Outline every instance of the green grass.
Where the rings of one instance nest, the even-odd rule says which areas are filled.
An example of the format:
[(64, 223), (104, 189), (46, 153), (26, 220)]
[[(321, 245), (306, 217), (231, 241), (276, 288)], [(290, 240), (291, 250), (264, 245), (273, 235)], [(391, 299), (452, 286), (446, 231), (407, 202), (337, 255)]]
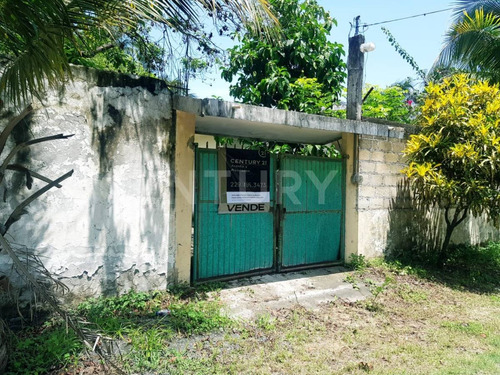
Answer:
[(404, 272), (444, 283), (454, 288), (465, 289), (482, 293), (492, 293), (499, 290), (500, 284), (500, 242), (491, 242), (482, 246), (460, 245), (451, 247), (449, 256), (445, 263), (444, 267), (435, 267), (436, 259), (432, 256), (423, 257), (417, 249), (407, 252), (402, 252), (398, 258), (389, 258), (384, 261), (385, 265), (394, 269)]
[[(177, 354), (173, 356), (169, 348), (169, 342), (178, 337), (204, 334), (231, 325), (231, 320), (221, 312), (221, 304), (215, 299), (209, 299), (207, 293), (219, 287), (211, 285), (206, 285), (196, 288), (181, 285), (172, 290), (164, 292), (142, 293), (130, 292), (119, 297), (105, 298), (90, 300), (80, 305), (78, 310), (80, 314), (103, 330), (106, 334), (124, 339), (129, 342), (130, 350), (124, 357), (124, 366), (132, 371), (145, 371), (160, 370), (165, 371), (172, 367), (178, 367), (173, 363), (185, 365), (179, 358)], [(156, 311), (168, 309), (170, 313), (165, 316), (156, 316)]]
[[(233, 322), (221, 312), (221, 302), (215, 297), (222, 284), (202, 285), (193, 288), (183, 285), (169, 291), (145, 293), (131, 292), (119, 297), (92, 299), (80, 305), (77, 313), (100, 328), (105, 334), (122, 342), (122, 356), (115, 357), (115, 362), (125, 370), (134, 373), (202, 374), (376, 374), (383, 375), (402, 374), (421, 375), (478, 374), (495, 375), (500, 373), (500, 278), (496, 277), (500, 269), (500, 244), (490, 244), (483, 247), (458, 247), (443, 270), (422, 262), (411, 262), (406, 259), (377, 260), (354, 259), (353, 271), (344, 278), (354, 285), (365, 284), (372, 292), (373, 298), (354, 303), (338, 299), (313, 311), (298, 306), (262, 314), (254, 320)], [(67, 334), (60, 323), (50, 323), (42, 327), (22, 332), (10, 342), (14, 350), (8, 374), (41, 374), (67, 367), (70, 373), (77, 373), (86, 366), (87, 361), (76, 338)], [(170, 315), (160, 317), (155, 314), (159, 309), (170, 309)]]
[[(123, 368), (133, 372), (164, 370), (168, 372), (170, 368), (194, 368), (189, 360), (181, 360), (181, 356), (169, 349), (172, 339), (202, 334), (227, 327), (232, 324), (231, 320), (221, 312), (221, 303), (214, 297), (209, 298), (208, 292), (220, 288), (220, 283), (193, 288), (183, 285), (171, 291), (157, 291), (146, 293), (133, 291), (117, 297), (90, 299), (78, 306), (75, 313), (86, 321), (94, 324), (96, 330), (109, 337), (126, 342), (125, 351), (120, 359)], [(12, 337), (10, 345), (11, 349), (10, 363), (6, 374), (45, 374), (60, 368), (70, 367), (77, 369), (85, 364), (78, 362), (78, 357), (83, 355), (83, 347), (72, 333), (66, 334), (61, 322), (34, 329), (25, 330)], [(156, 312), (163, 309), (168, 309), (170, 314), (157, 317)]]
[[(206, 286), (195, 288), (181, 286), (169, 291), (162, 292), (158, 291), (150, 293), (132, 291), (118, 297), (91, 299), (79, 305), (77, 312), (89, 321), (96, 324), (100, 329), (109, 334), (122, 334), (129, 329), (139, 328), (152, 320), (161, 321), (166, 330), (175, 333), (181, 333), (189, 335), (203, 333), (226, 325), (230, 323), (229, 319), (220, 313), (221, 305), (215, 300), (207, 300), (207, 293), (210, 289)], [(170, 315), (160, 318), (156, 317), (156, 312), (163, 309), (169, 309)]]

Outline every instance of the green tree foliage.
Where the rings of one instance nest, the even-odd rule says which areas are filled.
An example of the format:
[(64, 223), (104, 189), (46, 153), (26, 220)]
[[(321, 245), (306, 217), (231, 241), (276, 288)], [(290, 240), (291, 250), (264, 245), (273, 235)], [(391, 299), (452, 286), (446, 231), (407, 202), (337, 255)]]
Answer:
[(435, 70), (446, 70), (452, 68), (456, 68), (492, 82), (500, 82), (500, 2), (489, 0), (458, 0), (455, 12), (455, 19), (446, 36), (443, 48), (433, 68)]
[(158, 42), (151, 37), (151, 27), (146, 25), (144, 21), (140, 21), (133, 27), (124, 28), (114, 27), (107, 30), (96, 28), (81, 31), (74, 43), (66, 43), (65, 50), (68, 61), (73, 64), (86, 66), (101, 70), (105, 70), (140, 75), (154, 75), (162, 77), (163, 67), (163, 57), (166, 51)]
[(425, 91), (418, 122), (421, 127), (420, 134), (412, 135), (404, 151), (409, 163), (405, 173), (411, 182), (415, 197), (425, 208), (438, 207), (444, 209), (446, 224), (446, 231), (438, 259), (442, 265), (448, 257), (448, 248), (453, 230), (469, 215), (475, 216), (484, 215), (490, 220), (497, 221), (500, 217), (500, 92), (498, 85), (490, 85), (484, 81), (473, 82), (463, 74), (444, 79), (442, 84), (429, 84)]
[(336, 22), (315, 0), (270, 0), (271, 9), (278, 19), (281, 32), (281, 38), (266, 38), (252, 30), (238, 36), (240, 44), (229, 50), (229, 61), (227, 66), (222, 68), (222, 78), (231, 83), (235, 77), (237, 82), (230, 86), (230, 94), (246, 103), (313, 113), (322, 113), (329, 109), (334, 101), (338, 100), (346, 77), (345, 64), (342, 60), (344, 50), (341, 44), (329, 42), (327, 38)]
[[(30, 99), (31, 95), (41, 95), (47, 83), (53, 86), (61, 84), (67, 76), (70, 61), (82, 63), (86, 61), (91, 65), (118, 67), (117, 70), (140, 70), (139, 63), (147, 71), (148, 65), (140, 63), (151, 63), (151, 56), (157, 56), (157, 50), (144, 38), (149, 24), (162, 28), (166, 32), (170, 31), (194, 38), (199, 42), (199, 48), (212, 48), (207, 41), (207, 37), (203, 30), (204, 23), (199, 16), (209, 14), (220, 27), (221, 31), (227, 29), (228, 24), (243, 25), (255, 30), (267, 30), (274, 21), (266, 0), (245, 0), (241, 1), (227, 0), (83, 0), (0, 0), (0, 96), (16, 103)], [(125, 60), (123, 52), (131, 44), (142, 46), (143, 50), (134, 50)], [(84, 59), (96, 57), (96, 52), (108, 52), (92, 62)]]
[[(406, 87), (407, 80), (400, 83), (383, 89), (375, 85), (365, 85), (369, 88), (364, 89), (363, 94), (366, 98), (362, 106), (362, 116), (366, 118), (377, 118), (407, 124), (411, 123), (414, 119), (415, 94), (414, 90), (410, 93)], [(346, 118), (346, 109), (332, 111), (332, 116), (340, 118)]]
[(373, 85), (374, 89), (368, 96), (362, 106), (363, 117), (379, 118), (406, 124), (410, 123), (412, 121), (413, 113), (413, 102), (411, 99), (407, 99), (407, 91), (398, 86), (392, 86), (382, 89)]

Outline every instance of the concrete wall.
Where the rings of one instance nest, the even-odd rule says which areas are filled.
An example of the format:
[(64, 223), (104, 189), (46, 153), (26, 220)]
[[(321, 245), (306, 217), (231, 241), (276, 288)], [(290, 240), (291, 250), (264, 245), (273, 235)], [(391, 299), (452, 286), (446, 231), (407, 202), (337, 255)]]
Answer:
[[(175, 272), (174, 187), (175, 130), (173, 124), (171, 94), (160, 81), (133, 78), (79, 68), (74, 68), (74, 81), (58, 92), (49, 92), (42, 105), (37, 104), (34, 113), (21, 137), (36, 137), (59, 133), (74, 134), (73, 138), (45, 143), (31, 147), (25, 157), (34, 170), (54, 179), (72, 168), (74, 175), (64, 182), (62, 189), (53, 189), (28, 207), (29, 213), (11, 227), (9, 237), (15, 246), (33, 250), (41, 256), (47, 268), (81, 297), (103, 293), (112, 294), (130, 289), (142, 290), (165, 287), (168, 281), (179, 273)], [(20, 197), (25, 197), (31, 193), (24, 187), (19, 187), (22, 178), (16, 176), (10, 190), (20, 194), (10, 194), (2, 213), (15, 206)], [(13, 278), (8, 258), (0, 251), (0, 271)], [(0, 127), (4, 127), (8, 119), (2, 116)]]
[[(50, 272), (70, 287), (79, 298), (101, 294), (113, 294), (131, 289), (144, 290), (163, 288), (170, 282), (189, 281), (191, 268), (191, 226), (193, 202), (194, 151), (196, 114), (173, 109), (171, 93), (160, 81), (92, 71), (82, 68), (74, 68), (74, 80), (62, 90), (48, 92), (43, 105), (37, 104), (34, 113), (14, 135), (17, 141), (61, 133), (74, 134), (73, 138), (36, 145), (21, 154), (18, 162), (28, 163), (34, 170), (53, 179), (74, 168), (74, 176), (63, 182), (63, 189), (54, 189), (29, 206), (28, 213), (10, 228), (8, 238), (17, 248), (24, 248), (40, 256)], [(355, 164), (355, 134), (342, 133), (342, 150), (346, 158), (345, 260), (352, 254), (362, 254), (370, 257), (381, 255), (388, 249), (425, 245), (439, 240), (436, 229), (444, 225), (440, 213), (425, 214), (415, 209), (407, 182), (402, 177), (404, 140), (374, 136), (359, 136), (359, 172), (362, 177), (360, 184), (351, 182)], [(454, 242), (466, 242), (469, 238), (473, 243), (500, 239), (498, 230), (479, 220), (470, 219), (455, 230)], [(0, 207), (0, 218), (5, 216), (23, 199), (32, 193), (25, 188), (25, 176), (8, 172), (5, 201)], [(9, 278), (0, 278), (0, 295), (9, 283), (17, 283), (9, 258), (0, 251), (0, 272)], [(5, 112), (0, 114), (0, 128), (4, 127), (13, 115)], [(36, 181), (35, 188), (43, 185)]]
[[(373, 136), (360, 136), (359, 149), (359, 167), (362, 181), (357, 188), (358, 246), (358, 253), (370, 257), (382, 255), (386, 251), (405, 249), (409, 250), (413, 247), (430, 248), (440, 243), (439, 228), (444, 229), (445, 225), (443, 215), (439, 210), (429, 213), (418, 210), (412, 199), (409, 185), (401, 171), (406, 165), (402, 152), (405, 146), (405, 140)], [(500, 236), (499, 230), (480, 219), (470, 218), (456, 228), (452, 239), (453, 243), (470, 243), (475, 244), (491, 240), (498, 240)], [(348, 256), (346, 247), (346, 260)], [(349, 182), (347, 190), (349, 193)], [(348, 170), (348, 180), (350, 175)]]
[(175, 201), (176, 213), (175, 217), (176, 245), (176, 256), (175, 279), (179, 282), (190, 282), (191, 268), (192, 242), (192, 221), (194, 205), (194, 155), (195, 125), (196, 119), (195, 115), (181, 111), (176, 111), (176, 147), (175, 170), (176, 177), (175, 182)]
[(358, 255), (358, 208), (357, 204), (358, 200), (358, 184), (352, 182), (351, 177), (355, 171), (354, 168), (355, 159), (354, 152), (354, 134), (343, 133), (342, 138), (342, 151), (345, 158), (346, 173), (345, 210), (345, 233), (344, 260), (349, 262), (351, 255)]
[(392, 201), (397, 195), (397, 186), (401, 181), (403, 176), (401, 172), (405, 165), (402, 156), (402, 151), (405, 144), (405, 140), (391, 139), (369, 136), (360, 136), (359, 145), (359, 169), (362, 180), (359, 186), (358, 199), (358, 223), (359, 227), (358, 252), (366, 256), (372, 256), (381, 255), (387, 246), (389, 233), (389, 215)]

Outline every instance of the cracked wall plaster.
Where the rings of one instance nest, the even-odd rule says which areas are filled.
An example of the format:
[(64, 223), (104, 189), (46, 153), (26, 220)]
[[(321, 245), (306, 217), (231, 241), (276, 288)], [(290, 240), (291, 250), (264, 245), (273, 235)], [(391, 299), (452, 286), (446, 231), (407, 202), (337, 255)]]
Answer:
[[(61, 133), (74, 134), (73, 138), (32, 146), (27, 156), (33, 168), (50, 178), (55, 178), (74, 168), (74, 175), (62, 183), (64, 188), (51, 190), (27, 208), (29, 213), (11, 227), (8, 237), (17, 245), (33, 249), (42, 257), (47, 268), (72, 288), (72, 294), (80, 298), (102, 294), (114, 294), (131, 289), (144, 290), (166, 287), (168, 276), (173, 274), (174, 263), (172, 182), (173, 178), (172, 111), (171, 94), (162, 82), (145, 78), (135, 79), (131, 77), (98, 72), (76, 66), (73, 71), (74, 80), (59, 91), (49, 91), (42, 105), (36, 104), (30, 123), (28, 136), (37, 137)], [(0, 273), (12, 273), (7, 262), (0, 262)], [(14, 207), (19, 198), (13, 195), (8, 202), (10, 208)], [(26, 197), (31, 193), (22, 186), (19, 196)], [(2, 118), (0, 126), (4, 127), (9, 118)]]

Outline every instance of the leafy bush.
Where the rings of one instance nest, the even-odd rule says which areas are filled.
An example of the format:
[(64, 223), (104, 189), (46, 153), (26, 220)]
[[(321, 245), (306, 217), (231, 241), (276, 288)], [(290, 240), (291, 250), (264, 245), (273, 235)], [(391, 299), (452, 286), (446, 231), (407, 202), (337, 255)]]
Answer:
[(426, 87), (418, 123), (421, 127), (420, 133), (411, 136), (404, 151), (409, 164), (404, 171), (410, 180), (415, 200), (425, 209), (440, 208), (444, 210), (446, 225), (446, 231), (438, 257), (438, 263), (443, 266), (449, 255), (448, 248), (454, 229), (469, 215), (476, 217), (483, 215), (497, 224), (500, 219), (500, 163), (498, 156), (500, 149), (500, 137), (497, 136), (500, 118), (500, 89), (498, 85), (490, 85), (486, 82), (474, 82), (464, 75), (458, 75), (448, 79), (444, 79), (442, 84), (430, 84)]
[(397, 86), (393, 86), (382, 89), (376, 86), (372, 86), (374, 89), (363, 104), (363, 117), (379, 118), (402, 123), (412, 123), (412, 108), (405, 96), (405, 90)]

